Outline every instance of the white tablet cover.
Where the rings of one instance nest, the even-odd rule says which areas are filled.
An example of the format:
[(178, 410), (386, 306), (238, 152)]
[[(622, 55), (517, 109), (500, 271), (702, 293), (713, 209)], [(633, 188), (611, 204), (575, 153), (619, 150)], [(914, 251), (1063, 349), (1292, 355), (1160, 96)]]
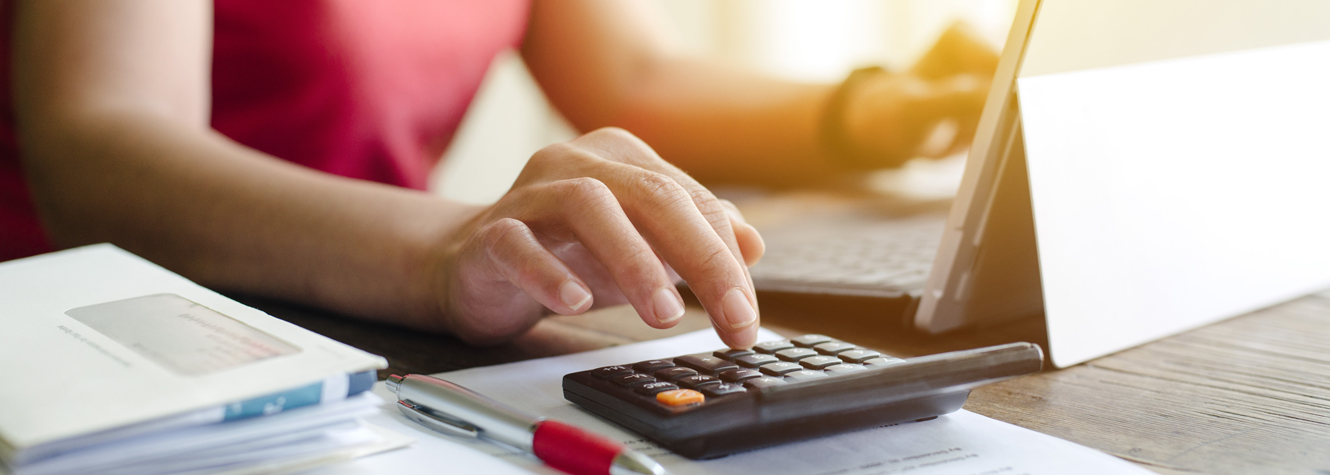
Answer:
[(1061, 368), (1330, 286), (1330, 73), (1330, 40), (1330, 2), (1215, 0), (1043, 0), (1017, 83), (1026, 149), (1052, 361)]

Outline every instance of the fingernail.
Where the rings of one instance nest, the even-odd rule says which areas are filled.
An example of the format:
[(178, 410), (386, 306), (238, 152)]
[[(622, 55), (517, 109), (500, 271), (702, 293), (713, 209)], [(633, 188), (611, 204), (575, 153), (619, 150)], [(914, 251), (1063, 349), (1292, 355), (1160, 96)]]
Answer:
[(659, 323), (666, 323), (674, 321), (682, 317), (685, 311), (679, 298), (669, 288), (662, 288), (655, 292), (653, 299), (654, 305), (655, 317)]
[(561, 284), (559, 292), (561, 301), (572, 310), (578, 310), (590, 300), (592, 296), (583, 286), (571, 280)]
[(725, 294), (722, 301), (722, 307), (727, 321), (733, 330), (739, 330), (747, 327), (753, 324), (757, 317), (755, 312), (748, 299), (740, 289), (735, 288)]

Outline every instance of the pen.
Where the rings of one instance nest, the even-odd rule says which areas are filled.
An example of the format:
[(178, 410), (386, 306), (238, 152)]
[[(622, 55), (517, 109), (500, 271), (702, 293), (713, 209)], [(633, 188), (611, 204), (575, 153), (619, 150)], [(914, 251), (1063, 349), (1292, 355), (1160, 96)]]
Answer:
[(485, 438), (512, 446), (533, 454), (550, 466), (574, 475), (666, 475), (665, 469), (652, 459), (617, 443), (571, 425), (530, 415), (481, 395), (454, 383), (424, 375), (412, 374), (407, 376), (391, 375), (386, 380), (387, 387), (397, 394), (399, 410), (409, 419), (426, 427), (450, 435)]

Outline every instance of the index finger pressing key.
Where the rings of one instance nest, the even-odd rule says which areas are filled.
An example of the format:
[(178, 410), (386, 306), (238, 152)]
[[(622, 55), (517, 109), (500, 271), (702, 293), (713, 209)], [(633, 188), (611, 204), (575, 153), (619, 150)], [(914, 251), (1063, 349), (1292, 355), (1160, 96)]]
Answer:
[(726, 211), (714, 197), (705, 216), (694, 196), (684, 185), (667, 175), (643, 169), (616, 174), (621, 179), (607, 183), (621, 199), (625, 212), (652, 246), (688, 284), (711, 316), (721, 338), (732, 348), (748, 348), (755, 342), (758, 318), (755, 295)]

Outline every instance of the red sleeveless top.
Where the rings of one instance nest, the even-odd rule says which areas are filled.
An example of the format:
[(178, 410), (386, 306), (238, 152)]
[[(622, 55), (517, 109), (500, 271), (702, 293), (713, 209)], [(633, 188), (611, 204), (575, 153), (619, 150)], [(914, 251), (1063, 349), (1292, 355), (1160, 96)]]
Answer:
[[(430, 170), (450, 141), (490, 62), (499, 51), (519, 45), (526, 25), (528, 0), (378, 0), (216, 0), (212, 74), (212, 126), (219, 132), (254, 149), (325, 172), (423, 190)], [(12, 6), (5, 1), (0, 16), (0, 262), (53, 250), (40, 225), (21, 169), (10, 94), (9, 43)]]

